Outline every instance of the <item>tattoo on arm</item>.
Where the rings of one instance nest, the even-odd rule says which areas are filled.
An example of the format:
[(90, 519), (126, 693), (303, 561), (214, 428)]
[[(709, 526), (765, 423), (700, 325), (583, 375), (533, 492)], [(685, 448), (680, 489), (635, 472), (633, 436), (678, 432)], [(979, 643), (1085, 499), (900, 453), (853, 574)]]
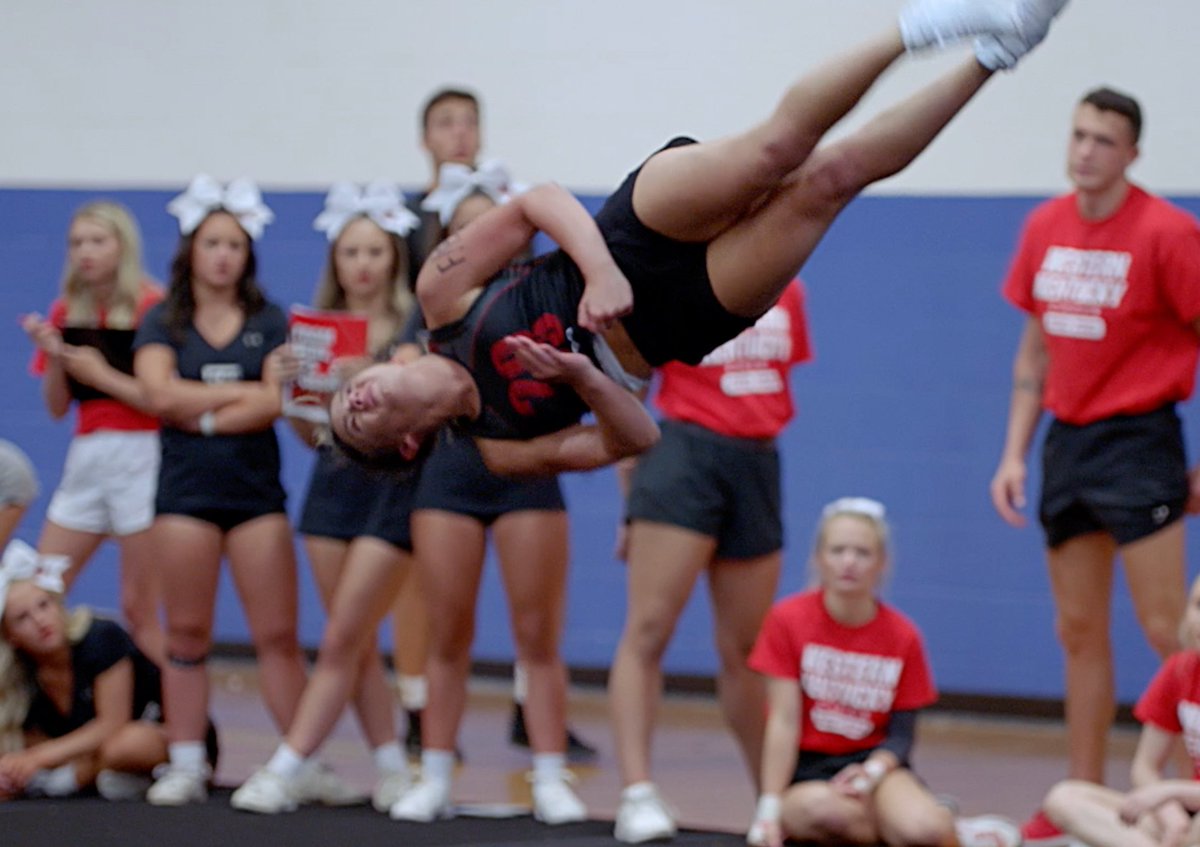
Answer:
[(465, 249), (458, 235), (452, 235), (444, 241), (436, 248), (431, 257), (435, 261), (435, 266), (439, 273), (445, 273), (465, 261)]

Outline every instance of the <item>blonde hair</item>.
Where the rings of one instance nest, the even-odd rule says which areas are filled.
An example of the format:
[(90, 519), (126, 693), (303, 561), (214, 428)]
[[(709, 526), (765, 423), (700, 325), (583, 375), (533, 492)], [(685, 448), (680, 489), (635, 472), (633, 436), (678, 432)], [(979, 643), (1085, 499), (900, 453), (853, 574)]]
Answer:
[(885, 507), (878, 501), (863, 497), (843, 497), (829, 503), (823, 509), (815, 531), (810, 560), (811, 581), (813, 585), (820, 585), (820, 575), (817, 566), (817, 560), (825, 540), (826, 533), (831, 522), (838, 517), (852, 517), (869, 524), (877, 537), (880, 553), (885, 563), (881, 583), (890, 574), (891, 562), (891, 529), (886, 517)]
[[(28, 677), (23, 664), (5, 636), (0, 638), (0, 755), (20, 750), (24, 747), (24, 736), (23, 727), (33, 696), (33, 683)], [(93, 620), (92, 612), (84, 606), (66, 612), (66, 624), (65, 629), (69, 643), (78, 643), (86, 634)], [(55, 596), (62, 602), (62, 595), (50, 591)]]
[[(110, 328), (129, 329), (135, 327), (136, 312), (146, 274), (142, 263), (142, 244), (139, 228), (132, 214), (123, 205), (110, 201), (95, 201), (82, 206), (72, 216), (71, 225), (82, 219), (89, 219), (109, 228), (117, 239), (120, 247), (120, 257), (116, 274), (116, 283), (110, 302), (106, 304), (105, 325)], [(61, 286), (61, 295), (67, 306), (66, 323), (75, 326), (97, 326), (99, 322), (99, 309), (92, 289), (75, 271), (68, 256), (65, 266)]]
[[(416, 301), (410, 287), (408, 250), (405, 241), (397, 234), (382, 230), (387, 235), (393, 250), (393, 266), (389, 281), (390, 295), (388, 302), (388, 310), (396, 325), (396, 331), (401, 328), (415, 307)], [(341, 237), (340, 232), (338, 237), (330, 243), (325, 263), (314, 294), (313, 305), (318, 309), (344, 311), (347, 307), (345, 290), (337, 276), (335, 257), (336, 249)], [(348, 229), (348, 224), (342, 228), (342, 234)]]

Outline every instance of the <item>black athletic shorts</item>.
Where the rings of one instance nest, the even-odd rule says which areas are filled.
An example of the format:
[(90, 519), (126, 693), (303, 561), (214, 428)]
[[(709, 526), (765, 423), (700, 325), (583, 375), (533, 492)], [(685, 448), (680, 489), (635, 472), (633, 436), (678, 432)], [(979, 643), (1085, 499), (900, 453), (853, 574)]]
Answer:
[(487, 469), (473, 438), (443, 429), (431, 454), (425, 461), (413, 503), (412, 510), (439, 510), (468, 516), (486, 525), (511, 512), (532, 510), (549, 511), (564, 511), (565, 503), (557, 476), (520, 478), (501, 477)]
[(1182, 517), (1190, 491), (1180, 418), (1172, 404), (1144, 414), (1112, 417), (1086, 425), (1072, 425), (1056, 420), (1051, 424), (1043, 446), (1042, 463), (1043, 484), (1039, 513), (1048, 547), (1054, 548), (1079, 535), (1100, 531), (1109, 533), (1121, 546), (1145, 537)]
[(783, 543), (779, 455), (774, 440), (735, 438), (721, 435), (696, 424), (667, 420), (662, 422), (660, 442), (638, 460), (629, 496), (627, 516), (631, 519), (670, 524), (698, 532), (718, 540), (717, 555), (722, 558), (753, 558), (781, 550)]
[[(707, 265), (708, 244), (677, 241), (652, 230), (643, 224), (634, 212), (632, 200), (634, 185), (641, 171), (639, 165), (606, 201), (595, 219), (614, 260), (629, 280), (633, 289), (634, 310), (620, 320), (643, 358), (654, 367), (672, 359), (695, 365), (709, 352), (755, 323), (756, 317), (735, 316), (726, 310), (713, 291)], [(693, 138), (677, 137), (668, 142), (661, 150), (697, 143)]]

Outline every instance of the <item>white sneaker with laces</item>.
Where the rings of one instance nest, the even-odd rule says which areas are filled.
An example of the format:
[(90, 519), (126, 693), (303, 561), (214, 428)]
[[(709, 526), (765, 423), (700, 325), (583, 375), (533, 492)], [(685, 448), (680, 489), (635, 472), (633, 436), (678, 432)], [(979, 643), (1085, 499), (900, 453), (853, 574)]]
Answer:
[(146, 793), (146, 801), (152, 805), (163, 806), (179, 806), (195, 803), (204, 803), (207, 799), (207, 784), (211, 774), (208, 766), (198, 769), (164, 764), (155, 769), (154, 774), (156, 780)]
[(674, 817), (658, 794), (656, 786), (650, 782), (640, 782), (623, 789), (614, 827), (614, 838), (622, 843), (636, 844), (658, 840), (669, 840), (675, 836), (677, 829)]
[(265, 768), (256, 771), (231, 795), (230, 804), (234, 809), (261, 814), (276, 814), (296, 811), (299, 805), (293, 786), (287, 779)]
[(148, 788), (152, 785), (152, 780), (143, 774), (132, 773), (105, 769), (98, 772), (95, 781), (97, 792), (106, 800), (113, 802), (140, 800), (144, 799)]
[(376, 811), (386, 814), (412, 784), (414, 778), (409, 770), (388, 773), (382, 776), (376, 784), (372, 793), (372, 806)]
[(587, 808), (570, 786), (575, 777), (570, 771), (562, 770), (556, 778), (535, 778), (531, 773), (528, 778), (531, 784), (533, 804), (533, 815), (536, 821), (549, 825), (559, 825), (587, 821)]
[(391, 819), (427, 823), (439, 819), (452, 817), (452, 813), (449, 802), (451, 785), (449, 781), (420, 778), (391, 806), (389, 812)]
[(971, 36), (1014, 33), (1018, 28), (1011, 0), (911, 0), (901, 11), (899, 18), (901, 34), (906, 49), (912, 52), (945, 45)]
[(975, 40), (974, 47), (977, 59), (985, 67), (991, 70), (1011, 70), (1020, 59), (1040, 43), (1046, 36), (1053, 20), (1063, 9), (1070, 0), (1016, 0), (1014, 11), (1018, 24), (1017, 32), (985, 34)]
[(300, 804), (318, 804), (332, 807), (357, 805), (366, 799), (362, 793), (354, 789), (342, 780), (333, 769), (321, 762), (309, 762), (304, 765), (292, 783), (291, 789)]
[(1023, 844), (1019, 826), (1013, 821), (1002, 816), (986, 814), (972, 817), (960, 817), (956, 819), (955, 828), (961, 847), (1019, 847)]

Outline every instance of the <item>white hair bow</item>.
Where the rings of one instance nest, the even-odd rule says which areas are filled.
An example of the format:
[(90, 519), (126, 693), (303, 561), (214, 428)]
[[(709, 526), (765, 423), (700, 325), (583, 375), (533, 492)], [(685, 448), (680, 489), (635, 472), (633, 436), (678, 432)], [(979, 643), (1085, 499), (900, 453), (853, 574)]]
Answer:
[(15, 538), (9, 542), (0, 561), (0, 618), (2, 618), (9, 587), (15, 581), (31, 581), (40, 588), (60, 594), (64, 592), (65, 586), (62, 576), (70, 565), (70, 557), (63, 555), (42, 555), (24, 541)]
[(209, 175), (201, 174), (194, 177), (187, 190), (170, 201), (167, 207), (168, 212), (179, 219), (181, 235), (190, 235), (212, 211), (223, 210), (234, 216), (240, 225), (254, 241), (260, 238), (266, 225), (274, 220), (274, 214), (264, 203), (259, 189), (253, 181), (243, 178), (236, 179), (223, 186)]
[(880, 502), (871, 498), (861, 497), (842, 497), (826, 505), (822, 512), (822, 517), (827, 518), (842, 514), (849, 514), (865, 516), (877, 521), (884, 521), (886, 514), (885, 506)]
[(460, 203), (474, 192), (484, 193), (499, 205), (527, 189), (525, 185), (513, 182), (507, 169), (499, 160), (492, 159), (484, 162), (474, 169), (460, 163), (444, 163), (440, 168), (437, 188), (428, 195), (421, 204), (421, 209), (437, 212), (442, 226), (448, 225)]
[(394, 184), (375, 180), (362, 188), (351, 182), (338, 182), (332, 186), (325, 200), (325, 208), (314, 221), (313, 228), (325, 232), (330, 241), (334, 241), (350, 221), (359, 216), (366, 216), (384, 230), (403, 237), (414, 230), (419, 223), (419, 218), (405, 206), (399, 189)]

